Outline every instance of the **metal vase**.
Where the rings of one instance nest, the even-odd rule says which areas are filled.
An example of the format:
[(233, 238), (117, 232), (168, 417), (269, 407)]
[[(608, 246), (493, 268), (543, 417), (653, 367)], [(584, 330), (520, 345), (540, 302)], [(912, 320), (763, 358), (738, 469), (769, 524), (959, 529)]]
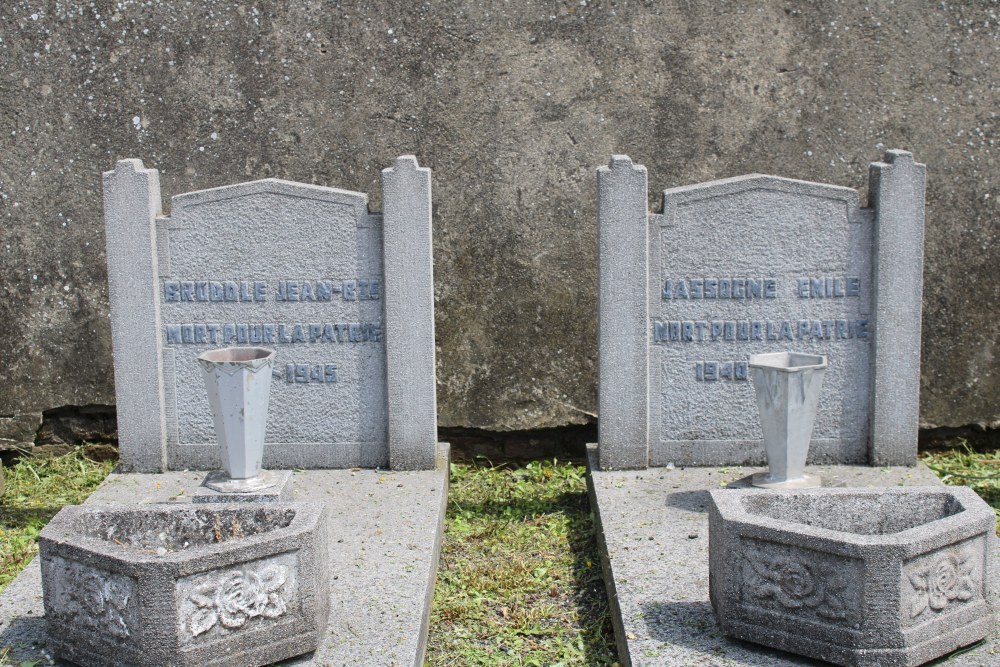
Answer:
[(755, 389), (769, 471), (753, 475), (753, 485), (768, 488), (812, 488), (821, 486), (821, 478), (804, 473), (813, 425), (827, 362), (826, 356), (789, 352), (751, 355), (748, 361)]
[(267, 487), (260, 478), (271, 381), (275, 351), (254, 347), (232, 347), (208, 351), (198, 356), (198, 361), (203, 370), (209, 401), (213, 415), (216, 436), (221, 448), (223, 468), (231, 483), (220, 487), (207, 484), (215, 490), (237, 492)]

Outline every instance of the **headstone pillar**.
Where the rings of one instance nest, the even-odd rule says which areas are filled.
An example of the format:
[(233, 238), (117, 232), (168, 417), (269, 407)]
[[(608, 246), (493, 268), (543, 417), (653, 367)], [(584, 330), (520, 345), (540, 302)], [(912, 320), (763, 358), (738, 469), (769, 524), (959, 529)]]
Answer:
[(598, 251), (599, 265), (598, 288), (598, 371), (599, 453), (601, 469), (644, 469), (648, 463), (649, 410), (648, 405), (648, 332), (649, 326), (647, 292), (649, 231), (647, 204), (647, 172), (644, 166), (633, 164), (628, 156), (614, 155), (608, 166), (598, 169)]
[(415, 156), (402, 156), (396, 160), (395, 165), (382, 171), (383, 215), (385, 339), (387, 382), (388, 439), (390, 464), (393, 469), (434, 469), (437, 442), (432, 235), (431, 169), (419, 167)]
[(114, 170), (103, 173), (106, 243), (113, 346), (120, 459), (124, 470), (139, 472), (158, 472), (166, 470), (166, 426), (164, 416), (164, 395), (160, 376), (162, 357), (158, 339), (160, 323), (155, 225), (161, 206), (158, 172), (154, 169), (145, 169), (140, 159), (119, 160)]
[(924, 205), (926, 166), (913, 161), (912, 153), (899, 150), (886, 151), (885, 162), (872, 163), (870, 167), (869, 205), (875, 212), (873, 280), (874, 284), (872, 396), (873, 403), (870, 440), (872, 465), (913, 465), (916, 459), (919, 401)]

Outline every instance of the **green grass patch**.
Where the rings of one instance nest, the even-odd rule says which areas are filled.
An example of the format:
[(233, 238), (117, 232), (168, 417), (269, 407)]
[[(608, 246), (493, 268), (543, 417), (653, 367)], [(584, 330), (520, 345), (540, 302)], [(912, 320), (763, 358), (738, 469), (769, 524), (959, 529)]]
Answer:
[(95, 462), (85, 457), (78, 447), (68, 454), (56, 457), (23, 457), (12, 466), (4, 469), (6, 488), (0, 499), (0, 593), (37, 554), (37, 538), (40, 531), (65, 504), (81, 504), (110, 472), (116, 462)]
[(920, 455), (920, 460), (937, 473), (944, 483), (952, 485), (962, 485), (970, 487), (1000, 514), (1000, 450), (983, 452), (972, 449), (965, 441), (961, 441), (960, 447), (948, 450), (926, 452)]
[(426, 665), (433, 667), (448, 665), (504, 667), (577, 665), (606, 666), (615, 664), (614, 641), (587, 495), (583, 467), (566, 463), (534, 461), (523, 467), (493, 467), (480, 460), (475, 464), (453, 464), (445, 533), (432, 610)]

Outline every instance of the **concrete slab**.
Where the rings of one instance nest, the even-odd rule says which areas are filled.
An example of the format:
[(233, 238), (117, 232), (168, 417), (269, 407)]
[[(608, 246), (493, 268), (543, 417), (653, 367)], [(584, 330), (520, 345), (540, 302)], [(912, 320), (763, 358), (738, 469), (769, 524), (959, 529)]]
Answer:
[[(327, 667), (405, 667), (422, 665), (445, 512), (448, 481), (448, 445), (439, 446), (436, 470), (422, 471), (392, 471), (365, 469), (295, 471), (293, 478), (293, 500), (326, 502), (330, 525), (329, 574), (331, 589), (330, 619), (326, 636), (317, 652), (281, 663), (285, 665)], [(44, 616), (39, 565), (36, 558), (0, 596), (0, 646), (9, 648), (12, 663), (33, 660), (43, 664), (55, 664), (47, 650), (48, 632)], [(189, 502), (204, 478), (205, 472), (182, 471), (157, 474), (112, 474), (88, 500), (86, 504), (117, 504), (167, 502)]]
[[(708, 491), (734, 482), (746, 484), (748, 476), (762, 469), (735, 466), (703, 468), (653, 468), (629, 471), (599, 471), (595, 445), (588, 446), (588, 489), (597, 524), (604, 574), (609, 596), (621, 665), (639, 667), (708, 666), (773, 667), (828, 664), (748, 643), (728, 640), (721, 634), (709, 602)], [(821, 475), (825, 485), (854, 487), (941, 484), (936, 475), (925, 467), (809, 466), (806, 471)], [(988, 667), (1000, 664), (1000, 636), (995, 629), (993, 636), (970, 651), (933, 663), (969, 667)], [(994, 610), (1000, 582), (1000, 560), (994, 568)]]

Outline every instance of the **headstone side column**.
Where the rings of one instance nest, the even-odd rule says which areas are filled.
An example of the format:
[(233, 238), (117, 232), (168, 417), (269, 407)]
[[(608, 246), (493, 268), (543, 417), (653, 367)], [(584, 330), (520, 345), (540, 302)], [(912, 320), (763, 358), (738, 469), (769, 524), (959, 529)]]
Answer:
[(160, 319), (155, 225), (161, 206), (158, 172), (154, 169), (145, 169), (140, 159), (119, 160), (114, 170), (103, 173), (105, 224), (120, 460), (124, 470), (139, 472), (160, 472), (166, 470), (166, 432), (162, 378), (162, 355), (158, 337), (161, 331)]
[(919, 407), (922, 283), (926, 166), (913, 161), (912, 153), (900, 150), (886, 151), (885, 162), (872, 163), (870, 167), (869, 204), (875, 211), (873, 278), (873, 330), (872, 409), (870, 443), (872, 465), (914, 465), (916, 461)]
[(601, 469), (640, 469), (648, 466), (649, 407), (648, 334), (649, 325), (647, 292), (649, 232), (647, 198), (647, 172), (644, 166), (633, 164), (627, 155), (614, 155), (607, 167), (598, 168), (598, 372), (599, 460)]
[(390, 467), (399, 470), (434, 469), (437, 434), (431, 184), (431, 169), (419, 167), (415, 156), (400, 156), (393, 167), (382, 171), (383, 203), (384, 291), (388, 434)]

